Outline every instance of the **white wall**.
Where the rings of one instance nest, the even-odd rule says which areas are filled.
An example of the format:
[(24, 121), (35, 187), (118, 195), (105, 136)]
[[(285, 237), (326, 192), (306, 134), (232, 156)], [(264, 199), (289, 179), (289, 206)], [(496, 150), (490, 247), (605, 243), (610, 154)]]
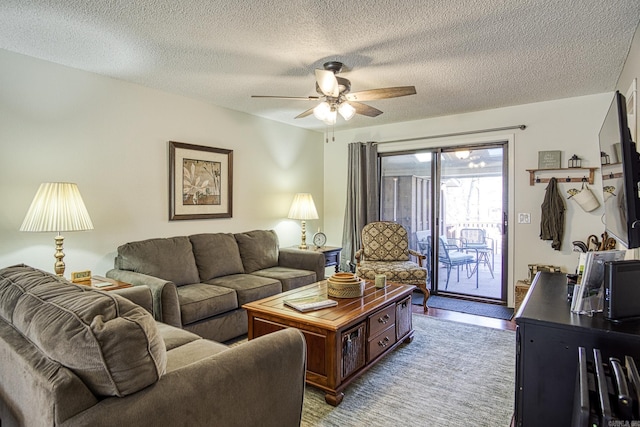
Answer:
[[(88, 269), (102, 275), (111, 267), (117, 246), (132, 240), (207, 232), (235, 232), (274, 227), (280, 238), (281, 247), (299, 243), (300, 224), (286, 218), (294, 192), (311, 192), (319, 212), (323, 211), (322, 171), (323, 135), (206, 104), (201, 102), (0, 50), (0, 195), (2, 202), (0, 213), (0, 267), (22, 262), (48, 271), (53, 271), (54, 233), (30, 233), (17, 231), (40, 183), (52, 181), (77, 182), (94, 224), (94, 231), (65, 233), (66, 272)], [(233, 150), (233, 219), (168, 221), (168, 144), (170, 140)], [(320, 221), (308, 221), (308, 230), (316, 230)]]
[[(566, 273), (574, 271), (577, 264), (577, 254), (573, 252), (571, 242), (575, 240), (586, 240), (590, 234), (600, 235), (605, 229), (601, 221), (602, 207), (590, 213), (583, 212), (573, 201), (567, 201), (566, 224), (561, 251), (551, 249), (550, 242), (539, 240), (541, 208), (547, 184), (529, 185), (529, 175), (525, 170), (537, 168), (538, 150), (562, 150), (562, 166), (567, 167), (567, 159), (574, 153), (581, 157), (583, 167), (600, 167), (598, 133), (613, 94), (594, 95), (518, 106), (382, 126), (377, 126), (351, 131), (336, 132), (336, 141), (325, 145), (325, 228), (331, 244), (340, 245), (346, 193), (347, 144), (356, 141), (385, 141), (526, 124), (526, 130), (505, 131), (463, 137), (379, 145), (381, 150), (403, 149), (510, 139), (509, 165), (510, 237), (508, 245), (509, 269), (509, 304), (513, 305), (513, 287), (516, 280), (527, 277), (527, 265), (533, 263), (560, 265)], [(515, 213), (531, 213), (531, 224), (516, 224)], [(599, 173), (592, 188), (602, 201)], [(559, 188), (562, 193), (577, 184), (560, 183)]]

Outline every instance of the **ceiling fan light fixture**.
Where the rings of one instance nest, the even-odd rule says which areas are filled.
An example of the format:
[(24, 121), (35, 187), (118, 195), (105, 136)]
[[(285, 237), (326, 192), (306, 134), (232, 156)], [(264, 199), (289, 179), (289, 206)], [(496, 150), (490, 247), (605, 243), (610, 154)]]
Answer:
[(337, 118), (337, 110), (334, 108), (330, 108), (324, 120), (323, 121), (325, 124), (330, 126), (335, 125)]
[(469, 158), (470, 154), (470, 151), (468, 150), (459, 150), (455, 152), (456, 157), (461, 160), (463, 160)]
[(342, 102), (338, 108), (338, 111), (341, 116), (347, 121), (354, 117), (356, 110), (354, 107), (347, 102)]
[(326, 120), (331, 110), (331, 106), (325, 101), (319, 104), (313, 109), (313, 113), (315, 117), (319, 120), (324, 121)]

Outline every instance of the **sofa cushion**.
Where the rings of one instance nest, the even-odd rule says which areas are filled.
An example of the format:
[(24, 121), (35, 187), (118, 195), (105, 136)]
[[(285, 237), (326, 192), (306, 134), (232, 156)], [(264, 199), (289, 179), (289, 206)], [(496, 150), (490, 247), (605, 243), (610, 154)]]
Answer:
[(197, 268), (190, 240), (185, 235), (171, 238), (157, 238), (127, 243), (119, 247), (115, 264), (117, 268), (136, 272), (170, 281), (178, 286), (200, 282)]
[(233, 290), (226, 287), (220, 287), (202, 283), (198, 283), (177, 288), (178, 296), (180, 307), (182, 324), (186, 325), (233, 310), (239, 307), (237, 295)]
[(207, 233), (188, 236), (191, 242), (196, 263), (201, 281), (206, 281), (216, 277), (244, 273), (244, 269), (237, 242), (233, 234), (228, 233)]
[(276, 233), (272, 230), (255, 230), (248, 232), (235, 234), (244, 267), (244, 272), (248, 274), (258, 270), (273, 267), (278, 265), (278, 239)]
[(165, 371), (167, 362), (165, 345), (157, 331), (155, 321), (147, 311), (117, 294), (97, 291), (90, 287), (72, 284), (63, 279), (24, 265), (19, 265), (0, 270), (0, 316), (39, 348), (46, 356), (73, 371), (93, 393), (99, 396), (125, 396), (136, 392), (156, 382)]
[(251, 274), (276, 279), (282, 283), (282, 291), (284, 292), (312, 283), (316, 281), (316, 273), (313, 271), (276, 266), (274, 267), (256, 271)]
[(179, 347), (193, 341), (202, 339), (200, 336), (180, 328), (175, 327), (161, 322), (156, 322), (157, 329), (165, 344), (167, 352), (177, 347)]
[(237, 274), (213, 279), (207, 282), (212, 285), (224, 287), (234, 290), (237, 295), (238, 302), (238, 306), (270, 296), (275, 295), (282, 292), (282, 287), (281, 282), (275, 279), (248, 274)]

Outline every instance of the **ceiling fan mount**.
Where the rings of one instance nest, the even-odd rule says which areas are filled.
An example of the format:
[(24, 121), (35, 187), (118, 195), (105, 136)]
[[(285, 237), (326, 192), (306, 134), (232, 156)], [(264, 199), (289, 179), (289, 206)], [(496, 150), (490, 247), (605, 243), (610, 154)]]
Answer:
[(295, 118), (303, 118), (312, 114), (326, 124), (331, 125), (335, 124), (338, 112), (345, 120), (349, 120), (356, 114), (364, 115), (370, 117), (375, 117), (383, 113), (378, 109), (360, 102), (398, 97), (417, 94), (414, 86), (404, 86), (373, 89), (351, 93), (351, 82), (347, 79), (336, 75), (344, 69), (344, 63), (337, 61), (328, 61), (323, 64), (323, 69), (315, 69), (316, 83), (316, 91), (320, 96), (295, 97), (289, 96), (275, 96), (253, 95), (254, 98), (274, 98), (296, 100), (319, 100), (320, 104), (301, 113)]
[(323, 67), (325, 70), (333, 72), (335, 74), (337, 74), (341, 72), (344, 65), (342, 62), (336, 61), (328, 61), (323, 64)]

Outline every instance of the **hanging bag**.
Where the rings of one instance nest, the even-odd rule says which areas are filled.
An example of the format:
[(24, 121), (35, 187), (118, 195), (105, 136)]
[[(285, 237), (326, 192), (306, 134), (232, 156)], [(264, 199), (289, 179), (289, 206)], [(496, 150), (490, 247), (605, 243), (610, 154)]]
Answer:
[(586, 212), (590, 212), (594, 210), (600, 206), (599, 202), (595, 196), (585, 183), (583, 181), (582, 185), (582, 189), (576, 194), (570, 197), (579, 204), (582, 209)]

